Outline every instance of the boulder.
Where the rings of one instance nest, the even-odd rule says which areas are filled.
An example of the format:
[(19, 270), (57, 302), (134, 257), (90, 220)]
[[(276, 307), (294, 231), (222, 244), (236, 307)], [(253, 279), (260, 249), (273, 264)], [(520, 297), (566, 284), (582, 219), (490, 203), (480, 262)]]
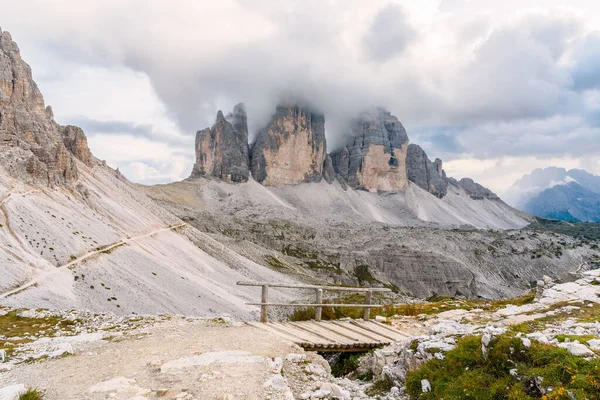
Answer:
[(404, 128), (398, 119), (387, 111), (381, 108), (375, 108), (363, 113), (354, 121), (350, 140), (347, 146), (331, 153), (334, 169), (351, 188), (373, 191), (394, 192), (400, 190), (407, 186), (408, 182), (406, 170), (406, 156), (408, 145), (408, 137)]
[(325, 120), (323, 115), (307, 107), (296, 105), (279, 105), (275, 113), (267, 127), (259, 131), (251, 147), (251, 153), (250, 168), (254, 179), (264, 185), (275, 186), (292, 185), (309, 182), (319, 182), (322, 178), (322, 171), (326, 157)]
[(197, 132), (195, 146), (196, 161), (191, 176), (212, 176), (228, 182), (246, 182), (249, 177), (249, 163), (248, 132), (246, 112), (243, 104), (238, 104), (226, 119), (221, 111), (218, 111), (215, 123), (212, 127)]

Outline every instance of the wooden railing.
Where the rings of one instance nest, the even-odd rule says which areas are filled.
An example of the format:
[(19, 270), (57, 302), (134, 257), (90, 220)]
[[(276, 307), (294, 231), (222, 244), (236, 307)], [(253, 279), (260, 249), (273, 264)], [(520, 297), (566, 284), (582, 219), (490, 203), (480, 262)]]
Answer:
[[(372, 288), (350, 287), (307, 285), (281, 284), (252, 282), (236, 282), (240, 286), (250, 286), (262, 288), (260, 303), (245, 303), (249, 305), (261, 306), (260, 322), (264, 323), (268, 322), (268, 306), (295, 307), (311, 307), (315, 309), (315, 320), (320, 321), (322, 317), (322, 311), (323, 307), (359, 307), (363, 308), (363, 320), (370, 320), (370, 309), (383, 307), (378, 304), (371, 304), (372, 300), (372, 294), (375, 292), (391, 292), (391, 290), (386, 288)], [(314, 290), (316, 295), (316, 302), (303, 304), (293, 303), (269, 303), (269, 287), (276, 288), (303, 289), (310, 290)], [(323, 303), (323, 291), (353, 292), (356, 293), (366, 293), (365, 300), (365, 304)]]

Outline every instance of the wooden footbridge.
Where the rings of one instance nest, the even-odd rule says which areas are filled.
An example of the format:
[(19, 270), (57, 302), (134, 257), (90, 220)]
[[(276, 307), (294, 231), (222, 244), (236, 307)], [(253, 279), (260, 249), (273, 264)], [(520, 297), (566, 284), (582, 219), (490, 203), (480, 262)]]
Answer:
[[(261, 322), (246, 322), (251, 326), (272, 333), (297, 344), (306, 350), (324, 352), (358, 352), (384, 346), (410, 337), (410, 335), (379, 322), (370, 319), (370, 309), (383, 307), (378, 304), (371, 304), (373, 292), (389, 292), (389, 289), (381, 288), (360, 288), (329, 286), (300, 285), (271, 284), (252, 282), (237, 282), (242, 286), (256, 286), (262, 288), (262, 298), (260, 303), (246, 303), (261, 307)], [(315, 308), (315, 319), (310, 321), (275, 323), (268, 323), (268, 309), (270, 307), (310, 307)], [(268, 303), (269, 287), (314, 290), (316, 294), (316, 302), (299, 304), (293, 303)], [(363, 319), (357, 320), (347, 319), (331, 321), (325, 321), (321, 319), (323, 307), (363, 307)], [(323, 291), (333, 291), (366, 293), (366, 304), (353, 304), (323, 303)]]

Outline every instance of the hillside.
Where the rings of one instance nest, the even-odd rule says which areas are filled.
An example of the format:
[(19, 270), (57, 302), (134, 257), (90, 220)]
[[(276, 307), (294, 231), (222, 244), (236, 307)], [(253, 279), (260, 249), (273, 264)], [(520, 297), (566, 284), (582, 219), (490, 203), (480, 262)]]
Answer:
[(285, 276), (244, 258), (206, 236), (157, 205), (121, 175), (93, 157), (89, 151), (84, 133), (78, 127), (62, 127), (54, 121), (52, 110), (44, 105), (43, 97), (33, 81), (29, 67), (20, 57), (19, 49), (6, 31), (0, 34), (0, 211), (0, 304), (29, 307), (74, 308), (123, 313), (183, 313), (195, 315), (212, 315), (224, 312), (248, 318), (255, 309), (243, 304), (256, 298), (255, 291), (236, 287), (235, 282), (242, 279), (286, 280)]

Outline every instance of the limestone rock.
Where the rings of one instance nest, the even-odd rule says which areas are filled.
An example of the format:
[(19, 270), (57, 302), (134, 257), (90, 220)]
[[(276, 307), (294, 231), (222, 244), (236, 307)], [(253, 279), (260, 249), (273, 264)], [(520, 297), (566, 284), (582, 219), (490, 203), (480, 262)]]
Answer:
[(308, 182), (319, 182), (322, 177), (322, 169), (326, 158), (325, 119), (323, 115), (314, 111), (309, 108), (297, 105), (279, 105), (274, 116), (268, 126), (259, 132), (251, 148), (251, 157), (250, 166), (253, 178), (264, 185), (272, 186), (293, 185)]
[(237, 104), (232, 112), (226, 119), (221, 111), (217, 112), (216, 122), (212, 127), (197, 132), (195, 148), (196, 154), (196, 162), (191, 176), (211, 176), (231, 182), (247, 182), (249, 175), (249, 159), (247, 119), (244, 104)]
[(463, 189), (472, 199), (476, 200), (480, 200), (487, 199), (497, 201), (501, 201), (501, 199), (494, 193), (490, 190), (475, 182), (469, 178), (464, 178), (459, 181), (453, 178), (449, 178), (448, 182), (454, 186)]
[(69, 125), (60, 128), (64, 144), (68, 150), (80, 160), (88, 166), (92, 166), (93, 158), (88, 146), (86, 137), (82, 129), (78, 127)]
[(9, 32), (0, 32), (0, 145), (2, 149), (0, 153), (0, 162), (11, 175), (32, 182), (47, 184), (51, 186), (65, 184), (78, 178), (78, 168), (73, 154), (87, 165), (91, 165), (93, 160), (88, 148), (85, 136), (79, 128), (59, 126), (53, 119), (53, 113), (51, 107), (45, 107), (43, 98), (32, 77), (31, 69), (21, 58), (17, 44), (13, 42)]
[(415, 144), (409, 144), (406, 159), (406, 164), (408, 179), (423, 189), (426, 190), (440, 198), (446, 196), (448, 181), (442, 167), (442, 161), (438, 159), (431, 163), (425, 152), (421, 147)]
[(408, 145), (408, 137), (404, 128), (398, 119), (386, 110), (378, 108), (363, 113), (353, 124), (352, 136), (349, 144), (345, 147), (332, 153), (331, 155), (335, 171), (347, 182), (348, 186), (357, 189), (363, 189), (375, 192), (379, 191), (392, 192), (400, 190), (407, 186), (408, 182), (406, 170), (406, 157)]
[(332, 159), (330, 155), (327, 155), (324, 162), (322, 174), (326, 182), (330, 184), (336, 179), (336, 173), (333, 167), (333, 163)]

